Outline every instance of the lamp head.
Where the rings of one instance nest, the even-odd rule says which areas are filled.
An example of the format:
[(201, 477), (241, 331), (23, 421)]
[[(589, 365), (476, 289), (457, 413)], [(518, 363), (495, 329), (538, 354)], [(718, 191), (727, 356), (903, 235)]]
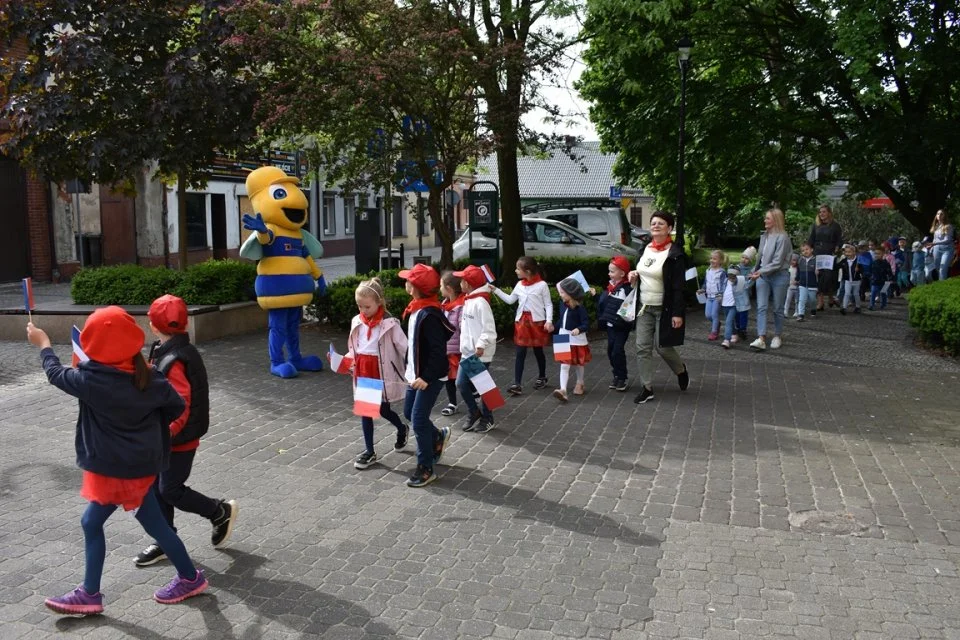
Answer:
[(680, 61), (686, 62), (690, 59), (691, 51), (693, 47), (693, 44), (689, 37), (685, 36), (678, 42), (677, 47)]

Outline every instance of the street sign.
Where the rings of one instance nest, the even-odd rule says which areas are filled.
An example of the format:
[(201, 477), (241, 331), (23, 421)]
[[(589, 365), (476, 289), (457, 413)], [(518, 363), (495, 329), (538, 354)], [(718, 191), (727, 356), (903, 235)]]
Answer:
[(610, 193), (609, 198), (613, 200), (617, 200), (623, 198), (622, 192), (622, 188), (618, 186), (610, 186)]

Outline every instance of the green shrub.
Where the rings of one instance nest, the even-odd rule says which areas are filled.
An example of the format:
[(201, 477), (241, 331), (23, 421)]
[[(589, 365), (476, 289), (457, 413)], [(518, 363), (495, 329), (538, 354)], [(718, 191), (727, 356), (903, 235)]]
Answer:
[(913, 289), (908, 296), (910, 324), (918, 330), (924, 340), (937, 345), (941, 345), (952, 354), (960, 354), (960, 278), (953, 278), (936, 282)]
[(185, 300), (186, 304), (205, 305), (216, 305), (227, 304), (255, 299), (253, 288), (257, 273), (255, 263), (230, 260), (211, 260), (191, 266), (187, 269), (181, 282), (172, 292)]

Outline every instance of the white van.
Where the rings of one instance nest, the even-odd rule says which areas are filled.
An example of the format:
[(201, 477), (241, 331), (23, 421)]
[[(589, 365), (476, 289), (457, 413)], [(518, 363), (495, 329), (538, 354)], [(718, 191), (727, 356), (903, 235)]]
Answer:
[(529, 205), (522, 208), (522, 215), (559, 221), (597, 240), (624, 245), (639, 249), (641, 244), (632, 235), (630, 225), (623, 210), (606, 202), (587, 203), (571, 201), (569, 202), (546, 202)]

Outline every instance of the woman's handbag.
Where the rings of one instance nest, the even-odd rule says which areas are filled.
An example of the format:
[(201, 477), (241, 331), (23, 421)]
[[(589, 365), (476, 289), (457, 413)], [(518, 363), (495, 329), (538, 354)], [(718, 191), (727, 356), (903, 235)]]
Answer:
[(631, 323), (636, 319), (636, 294), (637, 288), (633, 288), (619, 307), (616, 315), (626, 322)]

